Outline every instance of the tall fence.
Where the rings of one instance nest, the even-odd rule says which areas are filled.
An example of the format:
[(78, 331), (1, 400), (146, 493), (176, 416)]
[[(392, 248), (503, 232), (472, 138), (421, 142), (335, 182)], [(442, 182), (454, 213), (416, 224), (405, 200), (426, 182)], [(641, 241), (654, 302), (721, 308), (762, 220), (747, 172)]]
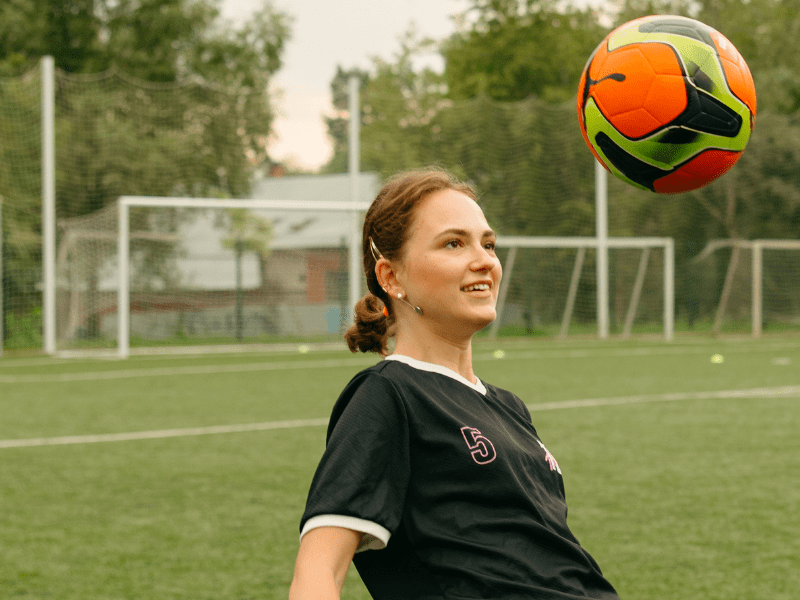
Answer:
[[(41, 66), (18, 78), (0, 79), (0, 199), (2, 348), (8, 352), (53, 350), (48, 346), (92, 347), (116, 343), (99, 335), (98, 316), (73, 310), (73, 322), (57, 322), (55, 331), (73, 333), (72, 338), (44, 339), (43, 315), (60, 315), (81, 294), (90, 295), (106, 277), (87, 257), (111, 253), (116, 233), (105, 229), (104, 215), (114, 213), (117, 200), (123, 195), (246, 198), (268, 164), (265, 154), (266, 133), (253, 116), (260, 114), (254, 97), (236, 96), (204, 86), (151, 84), (115, 71), (79, 77), (54, 69), (50, 78)], [(637, 190), (611, 177), (608, 182), (608, 236), (618, 237), (674, 239), (675, 333), (687, 332), (745, 333), (800, 332), (800, 254), (793, 244), (754, 240), (800, 240), (800, 115), (760, 114), (749, 146), (739, 163), (724, 177), (699, 191), (665, 197)], [(579, 133), (573, 103), (550, 105), (533, 98), (513, 104), (481, 98), (461, 102), (442, 101), (431, 114), (381, 124), (365, 109), (361, 132), (362, 166), (385, 175), (400, 169), (435, 162), (476, 184), (489, 221), (501, 236), (595, 236), (595, 164)], [(568, 299), (577, 257), (574, 250), (526, 251), (519, 253), (499, 334), (558, 335), (563, 307), (552, 307), (557, 293)], [(664, 323), (659, 254), (649, 255), (649, 269), (641, 272), (642, 254), (619, 251), (608, 255), (610, 334), (658, 331)], [(596, 333), (597, 256), (591, 249), (582, 256), (569, 333)], [(638, 314), (629, 327), (627, 313), (640, 271), (643, 275)], [(43, 223), (43, 205), (51, 199), (55, 205), (55, 223)], [(56, 294), (47, 300), (47, 264), (51, 265)], [(47, 95), (53, 97), (53, 120), (47, 120)], [(53, 122), (53, 136), (42, 123)], [(70, 286), (80, 279), (83, 291)], [(158, 225), (142, 222), (145, 231)], [(54, 139), (51, 151), (43, 140)]]

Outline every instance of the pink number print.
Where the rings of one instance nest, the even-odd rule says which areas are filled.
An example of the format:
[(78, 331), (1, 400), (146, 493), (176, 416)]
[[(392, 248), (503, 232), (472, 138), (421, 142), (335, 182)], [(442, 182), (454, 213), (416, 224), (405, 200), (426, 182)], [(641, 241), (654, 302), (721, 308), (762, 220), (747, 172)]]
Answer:
[(484, 437), (478, 429), (465, 426), (460, 429), (467, 445), (471, 451), (472, 458), (477, 464), (482, 465), (490, 463), (495, 460), (497, 455), (494, 447), (491, 441)]
[(546, 462), (548, 462), (551, 471), (555, 470), (560, 474), (562, 474), (561, 470), (556, 459), (545, 446), (541, 441), (537, 440), (539, 444), (546, 454), (545, 457)]

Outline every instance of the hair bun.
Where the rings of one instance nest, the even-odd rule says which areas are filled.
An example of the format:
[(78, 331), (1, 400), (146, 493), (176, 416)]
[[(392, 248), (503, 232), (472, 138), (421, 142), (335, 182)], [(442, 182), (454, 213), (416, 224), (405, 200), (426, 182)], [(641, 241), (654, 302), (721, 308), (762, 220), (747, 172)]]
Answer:
[(355, 322), (346, 332), (344, 337), (351, 352), (375, 352), (385, 356), (388, 351), (388, 332), (389, 324), (388, 311), (382, 301), (372, 293), (368, 293), (355, 304)]

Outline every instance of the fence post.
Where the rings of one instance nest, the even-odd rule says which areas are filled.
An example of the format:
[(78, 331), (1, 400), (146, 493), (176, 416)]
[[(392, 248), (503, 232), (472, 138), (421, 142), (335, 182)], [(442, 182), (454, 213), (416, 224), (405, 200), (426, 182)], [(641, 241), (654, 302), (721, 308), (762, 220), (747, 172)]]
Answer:
[(598, 338), (607, 340), (610, 334), (609, 327), (609, 271), (608, 238), (607, 187), (607, 170), (596, 160), (595, 165), (595, 209), (596, 213), (597, 293), (597, 306)]
[(664, 329), (665, 341), (672, 341), (674, 337), (675, 305), (675, 243), (673, 238), (666, 238), (666, 244), (664, 249), (665, 255), (664, 259), (665, 263), (664, 268), (664, 281), (663, 285), (664, 291)]
[(3, 238), (2, 216), (3, 196), (0, 194), (0, 357), (4, 356), (3, 355), (4, 337), (5, 317), (3, 306)]
[[(359, 94), (360, 80), (357, 75), (351, 75), (348, 82), (350, 119), (349, 128), (349, 150), (348, 157), (351, 193), (351, 200), (354, 207), (360, 202), (359, 180), (360, 176), (360, 105)], [(354, 208), (351, 218), (351, 232), (349, 246), (348, 290), (349, 304), (346, 315), (341, 316), (346, 324), (352, 322), (352, 311), (360, 296), (361, 251), (361, 237), (359, 229), (359, 212)]]
[(755, 339), (761, 337), (763, 320), (763, 294), (762, 290), (763, 274), (763, 258), (762, 243), (757, 240), (752, 242), (752, 275), (752, 305), (751, 309), (752, 323), (752, 334)]
[(56, 322), (55, 315), (56, 304), (55, 291), (55, 245), (56, 241), (55, 190), (55, 111), (54, 60), (52, 56), (44, 56), (41, 60), (41, 99), (42, 185), (42, 291), (43, 337), (44, 353), (52, 355), (56, 352), (55, 331)]
[(120, 197), (118, 201), (118, 288), (117, 315), (118, 321), (117, 348), (119, 358), (124, 359), (129, 357), (130, 339), (130, 302), (129, 293), (130, 277), (129, 273), (130, 269), (129, 208), (124, 197)]

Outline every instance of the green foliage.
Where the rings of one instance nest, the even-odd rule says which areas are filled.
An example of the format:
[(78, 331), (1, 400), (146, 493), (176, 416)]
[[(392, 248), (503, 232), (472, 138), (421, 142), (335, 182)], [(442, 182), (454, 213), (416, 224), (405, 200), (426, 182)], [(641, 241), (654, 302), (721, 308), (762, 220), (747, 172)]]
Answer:
[[(677, 309), (693, 324), (699, 306), (712, 307), (718, 298), (702, 298), (691, 261), (712, 238), (800, 238), (800, 110), (799, 44), (800, 6), (797, 0), (722, 0), (696, 3), (629, 0), (615, 4), (616, 11), (605, 15), (543, 2), (520, 0), (475, 0), (461, 19), (461, 30), (439, 47), (447, 63), (442, 74), (414, 67), (419, 47), (407, 39), (394, 62), (375, 61), (371, 72), (361, 74), (362, 168), (386, 175), (409, 168), (438, 163), (476, 184), (489, 222), (503, 234), (552, 235), (594, 235), (594, 161), (579, 133), (573, 103), (579, 75), (592, 51), (610, 30), (598, 22), (621, 24), (636, 17), (656, 13), (689, 15), (717, 28), (735, 44), (748, 62), (757, 84), (759, 111), (748, 145), (738, 164), (718, 180), (700, 190), (668, 197), (638, 190), (610, 176), (609, 181), (609, 229), (612, 236), (664, 236), (676, 239)], [(339, 116), (329, 124), (338, 149), (328, 169), (342, 171), (346, 165), (346, 77), (341, 72), (334, 84)], [(542, 283), (547, 276), (529, 260), (518, 267)], [(718, 266), (720, 284), (726, 267), (724, 261)]]
[[(101, 210), (123, 195), (207, 195), (219, 189), (227, 196), (247, 196), (253, 165), (269, 160), (264, 151), (274, 115), (267, 91), (268, 81), (279, 67), (291, 20), (268, 1), (240, 28), (219, 19), (218, 3), (207, 0), (41, 0), (16, 0), (0, 4), (0, 76), (13, 78), (0, 80), (0, 197), (4, 198), (4, 287), (24, 304), (38, 301), (23, 273), (40, 265), (41, 172), (40, 85), (36, 64), (42, 55), (53, 55), (56, 66), (56, 210), (58, 219), (71, 219)], [(149, 253), (155, 261), (163, 261), (162, 246)], [(134, 221), (134, 228), (147, 229), (148, 223)], [(163, 271), (163, 265), (153, 265), (150, 271)], [(90, 285), (96, 285), (97, 276), (89, 275)]]
[(53, 55), (59, 67), (70, 72), (81, 72), (86, 68), (103, 68), (100, 53), (99, 35), (102, 25), (98, 10), (100, 3), (96, 0), (14, 0), (0, 5), (0, 75), (15, 75), (28, 70), (39, 56)]
[[(473, 182), (481, 193), (481, 202), (491, 223), (504, 234), (589, 235), (593, 230), (593, 178), (575, 177), (575, 171), (592, 173), (592, 156), (586, 149), (577, 126), (572, 101), (553, 105), (532, 96), (521, 102), (500, 102), (486, 95), (455, 101), (448, 97), (444, 76), (428, 68), (414, 70), (415, 60), (427, 46), (408, 37), (395, 63), (375, 60), (373, 74), (361, 74), (361, 168), (387, 176), (400, 170), (431, 164), (438, 164)], [(333, 84), (335, 105), (341, 112), (329, 122), (329, 130), (336, 141), (336, 154), (327, 169), (341, 169), (347, 162), (346, 132), (348, 123), (346, 85), (348, 73), (340, 70)], [(554, 194), (563, 202), (552, 202)]]
[(3, 341), (5, 347), (10, 349), (23, 348), (33, 348), (41, 346), (42, 340), (42, 313), (41, 308), (37, 307), (25, 314), (18, 314), (14, 311), (5, 313), (5, 335)]
[(442, 75), (429, 68), (415, 69), (414, 61), (421, 53), (429, 50), (432, 42), (418, 39), (411, 30), (401, 42), (401, 48), (394, 63), (375, 58), (372, 72), (343, 70), (339, 67), (331, 85), (332, 100), (336, 115), (327, 119), (329, 133), (334, 143), (334, 156), (324, 170), (332, 173), (348, 171), (348, 79), (355, 74), (361, 81), (360, 89), (362, 133), (361, 154), (361, 170), (371, 170), (386, 174), (411, 166), (419, 165), (430, 139), (432, 122), (441, 109), (450, 105), (445, 96), (446, 88)]
[[(6, 308), (10, 307), (9, 298), (26, 296), (25, 302), (37, 296), (34, 289), (35, 275), (40, 269), (39, 253), (41, 246), (40, 223), (40, 171), (41, 147), (39, 138), (20, 134), (20, 129), (38, 128), (39, 108), (35, 100), (38, 96), (39, 81), (37, 77), (16, 78), (0, 85), (0, 105), (5, 109), (0, 111), (0, 201), (2, 213), (2, 226), (0, 230), (1, 250), (3, 257), (3, 286), (6, 291)], [(13, 279), (9, 274), (14, 273)]]
[(128, 74), (147, 81), (170, 82), (198, 78), (226, 87), (252, 87), (263, 90), (264, 81), (280, 67), (282, 50), (289, 33), (290, 19), (267, 0), (239, 30), (219, 21), (218, 0), (139, 0), (118, 2), (113, 0), (15, 0), (0, 7), (0, 74), (10, 75), (25, 72), (40, 56), (53, 55), (58, 68), (70, 73), (94, 73), (114, 67)]
[(442, 52), (446, 60), (445, 75), (451, 99), (462, 99), (485, 95), (500, 101), (519, 101), (532, 95), (551, 102), (563, 101), (574, 96), (580, 75), (586, 60), (604, 34), (604, 30), (598, 22), (598, 14), (592, 9), (580, 9), (559, 6), (549, 1), (536, 2), (516, 0), (474, 0), (472, 9), (467, 13), (473, 21), (472, 27), (453, 36), (445, 43)]

